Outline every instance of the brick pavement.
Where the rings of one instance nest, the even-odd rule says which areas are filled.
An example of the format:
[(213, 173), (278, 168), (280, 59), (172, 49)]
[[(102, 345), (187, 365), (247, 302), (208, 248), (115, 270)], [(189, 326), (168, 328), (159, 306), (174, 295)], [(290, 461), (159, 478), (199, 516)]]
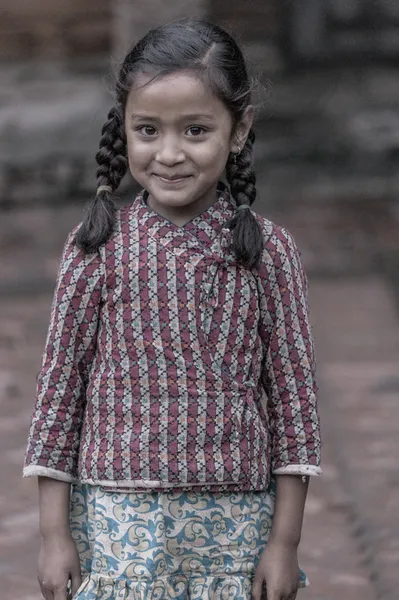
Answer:
[(302, 558), (313, 584), (305, 595), (311, 600), (396, 600), (399, 577), (397, 572), (399, 541), (397, 511), (399, 496), (397, 460), (399, 445), (398, 427), (399, 417), (398, 391), (399, 325), (391, 288), (384, 279), (376, 276), (365, 276), (357, 278), (312, 279), (310, 296), (312, 321), (316, 339), (321, 386), (320, 403), (324, 440), (323, 457), (324, 476), (312, 482), (307, 505), (302, 545)]
[(399, 453), (398, 425), (399, 421), (399, 326), (394, 295), (388, 283), (376, 276), (320, 284), (313, 290), (314, 325), (319, 344), (322, 377), (327, 395), (322, 401), (326, 434), (340, 477), (340, 486), (346, 500), (346, 510), (351, 532), (377, 598), (395, 600), (398, 596), (399, 523), (397, 513), (399, 502), (399, 472), (397, 464)]
[[(312, 587), (298, 596), (312, 600), (396, 600), (395, 588), (399, 583), (398, 569), (399, 547), (396, 508), (399, 504), (399, 483), (397, 466), (398, 446), (397, 424), (399, 420), (398, 386), (399, 326), (389, 286), (381, 277), (365, 275), (357, 278), (311, 279), (311, 308), (319, 358), (321, 385), (320, 405), (323, 422), (324, 446), (324, 476), (312, 482), (307, 506), (301, 554), (301, 561), (312, 581)], [(0, 499), (0, 582), (2, 600), (39, 600), (35, 577), (38, 541), (36, 495), (36, 481), (21, 479), (21, 465), (31, 411), (35, 375), (38, 369), (47, 323), (50, 298), (48, 293), (0, 298), (0, 450), (1, 462)], [(54, 256), (48, 259), (48, 272), (53, 276), (56, 261)], [(62, 223), (67, 230), (70, 223)]]

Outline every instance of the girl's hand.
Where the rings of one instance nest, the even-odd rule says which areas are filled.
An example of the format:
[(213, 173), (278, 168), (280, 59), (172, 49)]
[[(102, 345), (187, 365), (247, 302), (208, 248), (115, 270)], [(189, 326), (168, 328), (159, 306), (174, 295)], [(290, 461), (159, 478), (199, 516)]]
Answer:
[(65, 533), (48, 536), (42, 538), (39, 556), (38, 573), (38, 578), (42, 594), (45, 600), (68, 600), (67, 587), (69, 580), (71, 580), (71, 597), (75, 594), (81, 584), (81, 577), (79, 557), (75, 544), (69, 532)]
[(296, 545), (285, 544), (270, 540), (262, 554), (255, 572), (252, 588), (252, 596), (253, 600), (262, 600), (262, 586), (265, 581), (267, 589), (267, 600), (294, 600), (297, 596), (300, 574), (298, 562), (297, 549)]

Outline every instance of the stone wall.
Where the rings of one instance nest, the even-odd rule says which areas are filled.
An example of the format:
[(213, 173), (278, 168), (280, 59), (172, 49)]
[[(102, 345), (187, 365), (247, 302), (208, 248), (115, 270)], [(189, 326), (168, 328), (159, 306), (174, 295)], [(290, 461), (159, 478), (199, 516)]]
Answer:
[(227, 2), (223, 0), (208, 0), (208, 17), (213, 21), (230, 30), (243, 48), (249, 64), (253, 67), (254, 72), (258, 75), (262, 73), (270, 73), (281, 69), (282, 63), (280, 52), (278, 48), (278, 43), (281, 36), (281, 29), (283, 25), (283, 14), (281, 3), (276, 0), (261, 1), (257, 0), (231, 0)]
[(110, 26), (111, 12), (111, 0), (0, 0), (0, 60), (11, 60), (27, 58), (50, 59), (62, 59), (91, 54), (101, 51), (105, 51), (109, 48), (111, 36)]
[(281, 4), (274, 0), (261, 1), (257, 0), (231, 0), (227, 2), (224, 0), (218, 0), (214, 1), (210, 0), (208, 3), (208, 14), (212, 20), (218, 21), (221, 25), (225, 24), (234, 31), (237, 32), (243, 41), (249, 43), (256, 41), (260, 42), (266, 38), (274, 38), (278, 32), (281, 18)]
[(132, 3), (132, 0), (114, 0), (113, 5), (113, 55), (117, 58), (122, 58), (129, 48), (151, 28), (163, 23), (186, 17), (199, 18), (206, 16), (208, 9), (208, 2), (205, 0), (167, 0), (150, 0)]
[(151, 27), (163, 22), (184, 17), (207, 17), (228, 25), (246, 43), (260, 43), (275, 37), (279, 30), (281, 19), (281, 12), (277, 0), (262, 1), (258, 0), (232, 0), (228, 2), (222, 0), (132, 0), (50, 0), (0, 0), (0, 60), (31, 58), (48, 59), (65, 59), (111, 51), (119, 56), (137, 39)]

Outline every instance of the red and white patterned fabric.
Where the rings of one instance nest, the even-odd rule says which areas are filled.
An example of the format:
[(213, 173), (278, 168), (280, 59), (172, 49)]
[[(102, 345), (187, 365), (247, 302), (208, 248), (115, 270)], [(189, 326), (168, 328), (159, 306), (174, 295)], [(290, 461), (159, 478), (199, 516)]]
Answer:
[(293, 239), (288, 232), (258, 215), (264, 233), (265, 247), (260, 268), (251, 272), (238, 264), (230, 247), (230, 233), (225, 224), (234, 214), (235, 206), (226, 190), (220, 194), (215, 204), (183, 227), (176, 226), (149, 208), (142, 193), (131, 204), (118, 210), (115, 232), (98, 253), (85, 255), (74, 245), (74, 230), (64, 248), (52, 308), (50, 325), (38, 383), (37, 396), (24, 467), (24, 476), (43, 475), (62, 480), (141, 490), (201, 489), (205, 491), (266, 490), (272, 473), (319, 474), (320, 446), (313, 346), (307, 311), (307, 283)]

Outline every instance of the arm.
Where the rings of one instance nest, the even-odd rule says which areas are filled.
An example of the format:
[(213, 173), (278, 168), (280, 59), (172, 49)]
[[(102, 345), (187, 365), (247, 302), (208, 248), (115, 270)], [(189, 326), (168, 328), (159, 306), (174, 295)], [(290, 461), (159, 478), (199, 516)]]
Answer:
[(300, 542), (305, 504), (308, 487), (308, 479), (302, 480), (302, 477), (290, 475), (276, 475), (276, 498), (272, 529), (270, 536), (270, 542), (276, 542), (280, 544), (289, 546), (296, 549)]
[(289, 233), (276, 227), (273, 235), (269, 235), (259, 275), (261, 319), (260, 332), (265, 347), (265, 360), (262, 380), (268, 399), (269, 424), (272, 446), (272, 460), (271, 469), (276, 479), (276, 498), (274, 518), (269, 541), (260, 558), (255, 574), (252, 592), (254, 600), (261, 599), (262, 582), (266, 580), (268, 600), (294, 600), (299, 580), (297, 549), (300, 541), (308, 481), (307, 475), (316, 475), (320, 474), (320, 432), (316, 392), (314, 346), (309, 322), (307, 300), (307, 281), (295, 243)]
[(40, 475), (71, 483), (77, 478), (77, 467), (81, 427), (85, 404), (85, 387), (87, 382), (89, 369), (95, 353), (102, 287), (104, 278), (103, 265), (99, 254), (84, 255), (74, 244), (74, 232), (71, 233), (65, 246), (59, 270), (52, 308), (50, 322), (42, 364), (37, 383), (37, 395), (23, 471), (24, 476)]
[(69, 535), (69, 516), (70, 484), (45, 477), (38, 477), (39, 495), (39, 513), (40, 533), (43, 539), (58, 535)]
[(45, 477), (39, 477), (39, 509), (41, 542), (38, 567), (38, 578), (42, 593), (45, 598), (51, 598), (55, 600), (66, 600), (68, 582), (71, 581), (71, 595), (75, 594), (81, 583), (81, 577), (79, 557), (76, 547), (69, 530), (69, 516), (70, 484)]
[(259, 275), (261, 320), (260, 325), (260, 334), (263, 340), (265, 355), (265, 360), (262, 378), (268, 401), (269, 426), (272, 444), (272, 472), (276, 475), (317, 475), (321, 473), (320, 464), (320, 428), (317, 404), (317, 387), (315, 369), (314, 344), (309, 321), (307, 297), (307, 281), (294, 240), (286, 230), (275, 227), (275, 231), (267, 242)]
[(262, 584), (266, 583), (268, 600), (295, 600), (299, 581), (298, 548), (301, 536), (304, 509), (308, 485), (308, 477), (303, 482), (303, 476), (287, 475), (276, 475), (276, 496), (275, 509), (270, 537), (266, 546), (260, 557), (255, 574), (252, 589), (252, 596), (254, 600), (260, 600), (262, 596)]

